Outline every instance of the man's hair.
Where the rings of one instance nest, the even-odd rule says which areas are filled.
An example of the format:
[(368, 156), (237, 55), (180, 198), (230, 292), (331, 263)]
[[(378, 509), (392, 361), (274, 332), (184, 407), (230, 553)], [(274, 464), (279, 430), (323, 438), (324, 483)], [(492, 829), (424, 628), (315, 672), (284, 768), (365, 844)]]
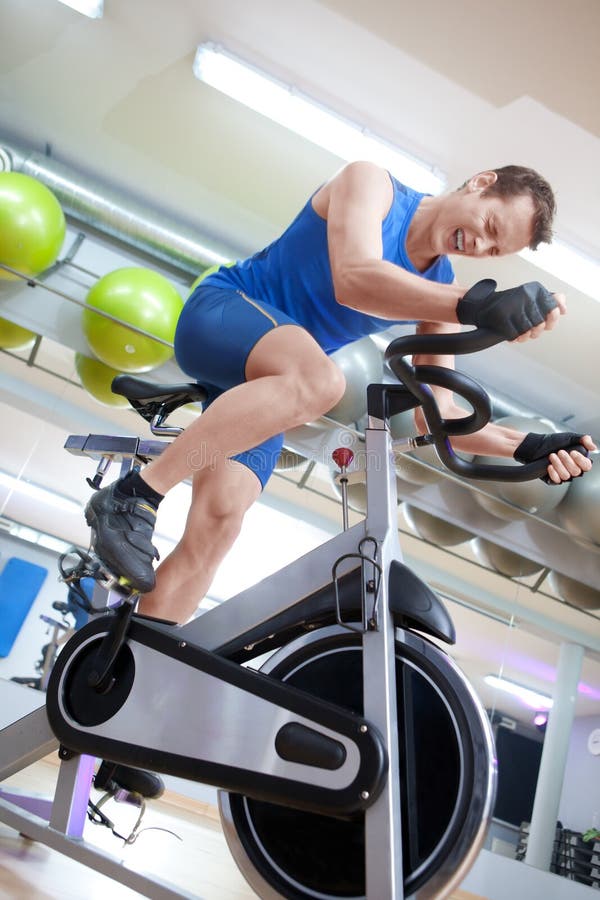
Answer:
[(556, 200), (552, 189), (549, 183), (533, 169), (514, 165), (508, 165), (493, 170), (497, 176), (496, 182), (484, 190), (483, 195), (497, 195), (503, 197), (510, 197), (528, 194), (532, 199), (535, 208), (533, 233), (528, 249), (535, 250), (541, 242), (551, 243), (553, 233), (553, 221), (556, 211)]

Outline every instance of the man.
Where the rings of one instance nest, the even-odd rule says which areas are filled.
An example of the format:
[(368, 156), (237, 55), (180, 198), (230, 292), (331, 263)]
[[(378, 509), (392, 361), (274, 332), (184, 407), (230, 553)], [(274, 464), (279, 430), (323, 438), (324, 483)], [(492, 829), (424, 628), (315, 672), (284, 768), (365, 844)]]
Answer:
[[(328, 354), (347, 343), (400, 321), (418, 321), (418, 332), (456, 332), (464, 324), (490, 327), (508, 340), (525, 341), (553, 328), (566, 310), (566, 299), (534, 283), (498, 293), (488, 281), (468, 291), (456, 283), (448, 256), (495, 257), (550, 240), (555, 204), (550, 186), (534, 171), (512, 166), (476, 174), (458, 190), (440, 197), (425, 196), (403, 186), (375, 164), (359, 162), (347, 165), (316, 192), (280, 238), (253, 257), (208, 276), (193, 293), (180, 316), (175, 341), (175, 355), (181, 369), (209, 388), (208, 408), (140, 475), (136, 473), (94, 494), (85, 511), (96, 551), (105, 564), (143, 593), (139, 610), (148, 615), (184, 622), (194, 613), (220, 562), (239, 532), (244, 514), (259, 495), (274, 466), (286, 430), (315, 419), (333, 407), (344, 393), (344, 377)], [(561, 435), (558, 442), (489, 424), (478, 434), (452, 441), (457, 449), (524, 460), (548, 457), (548, 480), (558, 483), (583, 474), (592, 464), (585, 456), (569, 448), (580, 442), (589, 450), (596, 448), (589, 436)], [(152, 538), (157, 505), (169, 488), (192, 476), (192, 500), (182, 541), (154, 574)], [(463, 414), (447, 391), (438, 391), (444, 417)], [(452, 359), (419, 358), (414, 362), (452, 365)]]

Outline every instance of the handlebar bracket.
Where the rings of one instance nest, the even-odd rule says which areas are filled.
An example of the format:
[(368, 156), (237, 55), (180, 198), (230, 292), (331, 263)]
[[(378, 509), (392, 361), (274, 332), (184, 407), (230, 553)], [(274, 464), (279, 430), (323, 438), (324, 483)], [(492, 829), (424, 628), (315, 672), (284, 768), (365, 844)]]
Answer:
[(378, 420), (382, 422), (388, 422), (391, 416), (416, 408), (421, 401), (403, 384), (386, 384), (374, 383), (367, 386), (367, 412), (370, 420)]

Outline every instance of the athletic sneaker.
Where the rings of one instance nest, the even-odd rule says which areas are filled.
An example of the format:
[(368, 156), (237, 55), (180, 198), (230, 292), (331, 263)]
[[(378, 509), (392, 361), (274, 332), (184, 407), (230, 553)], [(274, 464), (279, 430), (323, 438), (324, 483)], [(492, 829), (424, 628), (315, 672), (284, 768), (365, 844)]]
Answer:
[(147, 799), (158, 799), (164, 792), (164, 781), (157, 775), (147, 771), (109, 762), (103, 760), (94, 778), (94, 784), (97, 789), (106, 791), (113, 794), (120, 788), (131, 793), (136, 793)]
[(100, 560), (116, 575), (125, 578), (134, 590), (144, 593), (152, 590), (155, 585), (155, 574), (152, 561), (159, 558), (158, 552), (151, 542), (157, 513), (157, 506), (146, 498), (126, 496), (118, 492), (118, 481), (95, 492), (86, 506), (85, 515), (87, 523), (92, 529), (92, 545)]

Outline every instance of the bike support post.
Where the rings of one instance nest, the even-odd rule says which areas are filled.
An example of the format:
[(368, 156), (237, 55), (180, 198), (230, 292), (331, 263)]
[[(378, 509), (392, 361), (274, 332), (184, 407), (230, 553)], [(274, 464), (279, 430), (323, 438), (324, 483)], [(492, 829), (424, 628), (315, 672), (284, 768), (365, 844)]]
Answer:
[[(401, 558), (398, 536), (396, 478), (393, 466), (390, 435), (380, 422), (381, 427), (366, 430), (366, 467), (383, 467), (380, 477), (367, 480), (367, 536), (376, 542), (381, 575), (376, 584), (376, 594), (374, 598), (370, 565), (363, 566), (363, 597), (375, 599), (374, 627), (369, 626), (363, 637), (364, 716), (378, 728), (384, 740), (388, 755), (388, 774), (382, 793), (365, 814), (366, 897), (403, 900), (402, 831), (399, 780), (395, 652), (395, 629), (389, 606), (389, 571), (392, 560)], [(367, 623), (371, 617), (368, 608)]]

